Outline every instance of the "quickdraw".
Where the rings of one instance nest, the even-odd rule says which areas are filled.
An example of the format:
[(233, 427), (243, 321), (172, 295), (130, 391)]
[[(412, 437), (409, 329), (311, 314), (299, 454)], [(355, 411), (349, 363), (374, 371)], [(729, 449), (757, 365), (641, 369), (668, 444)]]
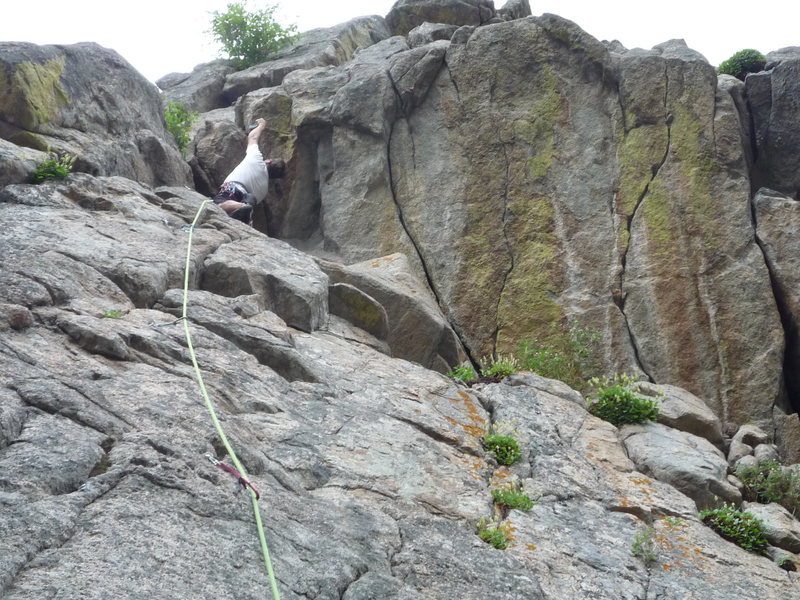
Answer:
[(254, 492), (256, 500), (260, 499), (260, 494), (255, 486), (235, 468), (225, 463), (218, 460), (209, 454), (206, 454), (206, 458), (214, 465), (229, 473), (235, 477), (245, 490), (249, 487)]

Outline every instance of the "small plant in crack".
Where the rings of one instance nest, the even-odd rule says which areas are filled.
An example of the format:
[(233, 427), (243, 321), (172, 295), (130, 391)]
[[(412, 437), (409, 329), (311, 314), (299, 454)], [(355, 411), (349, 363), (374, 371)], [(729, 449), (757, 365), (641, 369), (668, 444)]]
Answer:
[(502, 420), (491, 425), (491, 426), (483, 438), (484, 447), (488, 450), (494, 453), (498, 463), (504, 465), (509, 466), (514, 464), (520, 460), (522, 456), (522, 449), (518, 440), (519, 434), (514, 427), (513, 423)]
[(492, 496), (495, 503), (500, 510), (509, 510), (513, 509), (526, 511), (531, 510), (535, 503), (523, 490), (513, 483), (508, 483), (497, 489), (492, 490)]
[(474, 369), (471, 365), (466, 364), (462, 365), (458, 365), (445, 375), (466, 382), (471, 382), (478, 378)]
[(508, 534), (498, 521), (496, 517), (492, 518), (488, 523), (484, 516), (477, 522), (477, 532), (480, 539), (496, 548), (501, 550), (507, 548), (510, 540)]
[(597, 396), (595, 400), (587, 400), (587, 408), (592, 414), (617, 426), (625, 424), (634, 424), (658, 420), (660, 403), (658, 401), (638, 396), (639, 388), (633, 377), (624, 375), (616, 375), (613, 379), (605, 378), (601, 380), (596, 378), (590, 380), (589, 384), (597, 389)]
[(72, 171), (77, 156), (62, 152), (51, 151), (48, 147), (48, 154), (46, 159), (38, 165), (31, 175), (33, 182), (38, 184), (47, 181), (66, 178)]
[(749, 513), (736, 510), (733, 505), (725, 504), (721, 508), (707, 509), (700, 512), (700, 517), (703, 522), (725, 539), (734, 543), (746, 550), (760, 554), (765, 552), (767, 545), (767, 541), (763, 523), (760, 519)]
[(481, 363), (487, 365), (480, 370), (483, 377), (494, 377), (503, 378), (517, 372), (520, 368), (518, 359), (512, 355), (503, 356), (502, 354), (494, 357), (484, 357)]
[(686, 520), (679, 517), (675, 517), (667, 516), (663, 518), (664, 523), (669, 527), (673, 529), (683, 529), (686, 525)]
[(653, 527), (648, 527), (635, 534), (631, 549), (633, 555), (642, 560), (648, 566), (657, 562), (658, 558), (656, 541), (655, 540), (655, 531)]
[(488, 433), (484, 436), (483, 441), (486, 448), (494, 453), (498, 463), (508, 466), (513, 465), (521, 459), (522, 455), (522, 451), (519, 443), (514, 437), (507, 435), (500, 435)]
[(123, 317), (126, 313), (124, 311), (117, 309), (110, 309), (105, 312), (100, 318), (107, 319), (119, 319)]

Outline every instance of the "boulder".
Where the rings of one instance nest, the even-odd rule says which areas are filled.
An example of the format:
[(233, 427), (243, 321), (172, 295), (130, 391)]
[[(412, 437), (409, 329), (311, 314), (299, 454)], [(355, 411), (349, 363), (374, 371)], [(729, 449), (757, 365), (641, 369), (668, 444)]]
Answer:
[(0, 139), (0, 188), (10, 184), (19, 183), (29, 183), (32, 172), (47, 158), (47, 153), (14, 144), (3, 139)]
[(413, 29), (426, 22), (433, 23), (441, 23), (460, 26), (465, 25), (481, 25), (493, 18), (496, 14), (493, 0), (398, 0), (386, 16), (386, 24), (393, 35), (406, 35)]
[(758, 465), (758, 461), (755, 457), (750, 454), (748, 454), (736, 460), (733, 466), (733, 471), (736, 472), (743, 468), (756, 468)]
[(728, 452), (728, 461), (730, 465), (738, 464), (741, 459), (748, 456), (752, 457), (753, 451), (753, 447), (738, 440), (732, 440)]
[(437, 305), (436, 300), (410, 267), (408, 259), (399, 253), (377, 259), (347, 266), (320, 260), (320, 266), (329, 277), (335, 288), (339, 286), (353, 294), (358, 293), (352, 300), (355, 306), (364, 306), (358, 310), (351, 306), (336, 313), (380, 338), (385, 326), (385, 337), (392, 355), (413, 361), (444, 373), (465, 360), (466, 356), (457, 336)]
[(779, 548), (794, 553), (800, 552), (800, 522), (784, 507), (776, 503), (764, 504), (745, 502), (742, 507), (744, 511), (751, 514), (761, 520), (764, 526), (765, 535), (769, 543)]
[[(771, 274), (775, 298), (785, 322), (787, 343), (786, 352), (786, 382), (791, 396), (796, 397), (800, 386), (800, 297), (798, 271), (800, 267), (800, 244), (794, 234), (795, 228), (800, 225), (800, 202), (774, 190), (760, 188), (753, 199), (754, 216), (756, 224), (756, 235)], [(781, 427), (778, 434), (780, 438), (790, 437), (792, 430), (790, 422), (784, 424), (788, 426)], [(785, 452), (792, 452), (791, 445), (782, 443)], [(784, 413), (796, 410), (783, 404)]]
[(250, 91), (280, 85), (286, 75), (295, 70), (342, 64), (350, 60), (359, 49), (365, 48), (390, 36), (389, 32), (383, 18), (378, 16), (367, 16), (354, 19), (334, 27), (317, 29), (302, 33), (297, 42), (291, 46), (279, 52), (273, 60), (228, 75), (223, 90), (223, 98), (230, 104)]
[(770, 442), (771, 440), (770, 436), (761, 428), (759, 426), (752, 423), (747, 423), (739, 427), (733, 437), (731, 441), (746, 444), (753, 447)]
[(235, 68), (226, 60), (218, 60), (196, 66), (191, 73), (172, 73), (157, 80), (156, 84), (161, 91), (164, 104), (173, 103), (180, 103), (189, 111), (202, 113), (225, 107), (225, 103), (222, 93), (226, 78), (230, 74), (235, 72)]
[(97, 175), (120, 175), (147, 185), (182, 185), (190, 182), (189, 170), (164, 122), (163, 109), (158, 90), (114, 51), (92, 43), (57, 46), (41, 46), (18, 42), (1, 42), (0, 47), (0, 70), (8, 84), (0, 100), (0, 111), (4, 116), (0, 129), (0, 137), (17, 145), (44, 151), (49, 148), (78, 156), (73, 169)]
[(675, 429), (705, 438), (717, 447), (721, 447), (723, 440), (721, 420), (715, 415), (701, 399), (683, 389), (668, 385), (658, 385), (645, 382), (637, 383), (640, 394), (653, 398), (659, 403), (659, 413), (658, 422)]
[(529, 0), (507, 0), (503, 6), (497, 10), (497, 14), (505, 20), (510, 20), (523, 18), (532, 15)]
[(412, 49), (421, 46), (440, 40), (444, 40), (449, 41), (458, 28), (457, 25), (450, 24), (425, 22), (409, 31), (407, 36), (408, 44)]
[(779, 459), (777, 448), (774, 444), (758, 444), (753, 450), (753, 454), (758, 462), (769, 461), (778, 461)]
[(753, 177), (754, 189), (767, 187), (796, 198), (800, 189), (800, 155), (798, 145), (800, 137), (800, 107), (791, 99), (797, 94), (800, 83), (800, 54), (795, 50), (785, 50), (770, 59), (771, 70), (756, 74), (749, 74), (745, 80), (747, 96), (750, 102), (754, 129), (756, 133), (755, 140), (756, 159)]
[(274, 239), (249, 236), (240, 240), (226, 244), (206, 258), (202, 277), (199, 284), (202, 289), (224, 296), (231, 297), (256, 294), (265, 299), (266, 307), (278, 315), (290, 326), (310, 333), (325, 326), (328, 314), (328, 277), (319, 269), (311, 258), (298, 252), (284, 242)]
[(786, 60), (793, 60), (800, 59), (800, 46), (792, 46), (788, 47), (785, 47), (768, 53), (765, 57), (766, 58), (765, 71), (769, 71), (782, 62)]
[(630, 458), (641, 471), (671, 485), (694, 500), (699, 509), (714, 507), (721, 501), (739, 505), (741, 501), (741, 493), (727, 481), (728, 464), (723, 454), (707, 440), (692, 434), (678, 431), (657, 423), (641, 425), (625, 425), (620, 430), (620, 436)]

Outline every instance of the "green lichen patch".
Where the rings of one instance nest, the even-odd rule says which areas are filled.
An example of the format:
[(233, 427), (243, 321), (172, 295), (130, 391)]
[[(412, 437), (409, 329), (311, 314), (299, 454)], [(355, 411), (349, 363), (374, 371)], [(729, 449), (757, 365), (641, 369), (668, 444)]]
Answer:
[(513, 218), (508, 225), (509, 242), (514, 252), (514, 268), (508, 275), (498, 306), (498, 322), (497, 345), (498, 352), (509, 352), (517, 350), (522, 339), (536, 339), (548, 344), (560, 347), (559, 332), (551, 325), (562, 321), (564, 317), (563, 310), (556, 300), (557, 294), (564, 286), (564, 280), (559, 241), (554, 232), (553, 211), (551, 200), (544, 196), (513, 200), (508, 205)]
[(61, 107), (69, 102), (69, 98), (61, 83), (61, 79), (66, 61), (64, 56), (42, 63), (22, 62), (14, 66), (5, 65), (0, 78), (5, 84), (0, 90), (0, 113), (4, 114), (6, 119), (24, 129), (36, 131), (44, 124), (49, 123), (57, 117)]

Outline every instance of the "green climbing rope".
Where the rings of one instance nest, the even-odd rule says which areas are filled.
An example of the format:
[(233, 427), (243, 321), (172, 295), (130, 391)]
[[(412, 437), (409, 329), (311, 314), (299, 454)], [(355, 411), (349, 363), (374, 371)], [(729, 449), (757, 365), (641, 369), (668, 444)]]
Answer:
[[(217, 433), (220, 439), (236, 468), (244, 478), (248, 477), (246, 472), (229, 442), (217, 416), (215, 409), (205, 386), (192, 343), (187, 315), (189, 280), (191, 265), (191, 250), (193, 233), (208, 200), (204, 200), (200, 206), (188, 231), (188, 239), (184, 277), (182, 320), (189, 352), (201, 393)], [(251, 499), (263, 557), (274, 600), (279, 600), (280, 596), (267, 545), (258, 502), (258, 496), (253, 488), (247, 487)]]

